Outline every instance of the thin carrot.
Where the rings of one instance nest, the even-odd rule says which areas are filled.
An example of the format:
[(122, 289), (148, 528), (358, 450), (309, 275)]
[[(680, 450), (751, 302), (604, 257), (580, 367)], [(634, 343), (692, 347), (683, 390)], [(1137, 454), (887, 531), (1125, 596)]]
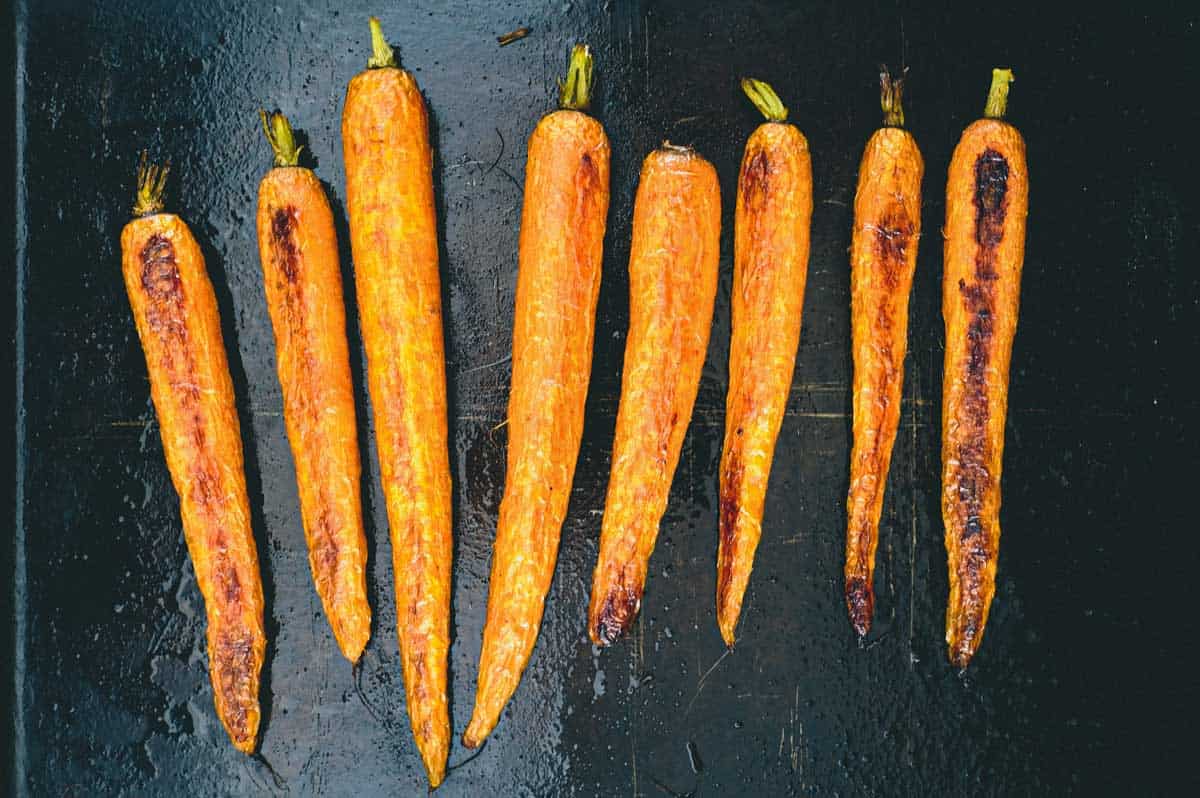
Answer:
[(591, 596), (588, 629), (594, 643), (609, 646), (627, 631), (640, 607), (647, 570), (694, 405), (709, 340), (718, 273), (720, 226), (720, 193), (716, 172), (710, 163), (691, 150), (666, 144), (645, 158), (635, 202), (630, 260), (630, 320), (609, 484)]
[(812, 200), (811, 161), (806, 137), (787, 120), (787, 110), (770, 86), (758, 80), (745, 79), (741, 87), (767, 119), (748, 139), (741, 165), (736, 204), (732, 323), (725, 435), (720, 470), (720, 494), (717, 607), (719, 628), (726, 644), (731, 647), (760, 536), (766, 491), (775, 445), (788, 398), (799, 341), (809, 253)]
[(601, 259), (609, 196), (609, 144), (601, 124), (583, 112), (589, 106), (592, 60), (587, 46), (575, 46), (560, 97), (561, 110), (545, 115), (529, 138), (519, 249), (519, 266), (513, 340), (513, 370), (508, 412), (508, 457), (505, 492), (500, 506), (474, 712), (462, 741), (468, 747), (478, 747), (495, 726), (503, 708), (515, 690), (535, 644), (554, 568), (582, 433), (584, 408), (591, 365), (595, 312), (601, 275)]
[(315, 586), (343, 655), (356, 663), (370, 636), (370, 613), (365, 584), (366, 548), (360, 497), (360, 464), (339, 260), (331, 210), (323, 188), (312, 171), (298, 165), (299, 153), (287, 118), (279, 112), (269, 117), (262, 111), (263, 128), (274, 152), (274, 166), (259, 184), (257, 231), (267, 301), (275, 336), (278, 374), (283, 392), (285, 421), (295, 464), (301, 510)]
[(914, 137), (903, 128), (904, 118), (901, 104), (902, 78), (893, 79), (885, 69), (880, 75), (884, 124), (868, 141), (860, 164), (851, 252), (852, 347), (854, 363), (853, 394), (853, 446), (848, 497), (845, 575), (845, 599), (853, 628), (862, 637), (869, 631), (874, 607), (873, 579), (880, 517), (891, 456), (899, 420), (907, 339), (909, 297), (914, 275), (921, 224), (921, 186), (924, 164)]
[(178, 495), (184, 534), (207, 615), (207, 648), (217, 714), (236, 748), (249, 754), (255, 749), (260, 717), (258, 694), (266, 641), (263, 623), (263, 594), (243, 466), (242, 441), (215, 296), (200, 249), (184, 220), (161, 210), (167, 168), (147, 164), (144, 153), (138, 175), (134, 219), (125, 226), (121, 238), (123, 275), (146, 361), (168, 468)]
[(376, 18), (370, 18), (373, 52), (368, 69), (353, 78), (348, 87), (342, 123), (348, 209), (357, 294), (381, 473), (391, 537), (398, 633), (410, 723), (432, 787), (444, 778), (450, 734), (447, 700), (447, 672), (452, 554), (451, 483), (448, 458), (446, 386), (438, 250), (427, 109), (413, 75), (399, 67)]
[(1023, 138), (1015, 127), (1003, 121), (1012, 71), (995, 69), (984, 116), (966, 128), (952, 156), (947, 183), (943, 295), (946, 346), (943, 383), (942, 476), (942, 510), (949, 564), (949, 597), (946, 622), (946, 639), (951, 663), (965, 669), (980, 644), (994, 593), (999, 540), (1000, 485), (1011, 352), (1017, 322), (1028, 200), (1028, 178)]

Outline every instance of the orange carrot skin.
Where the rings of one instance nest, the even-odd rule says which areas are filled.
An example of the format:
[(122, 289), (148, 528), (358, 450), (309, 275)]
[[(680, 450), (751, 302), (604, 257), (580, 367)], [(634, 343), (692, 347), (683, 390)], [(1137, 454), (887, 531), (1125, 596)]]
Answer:
[(267, 301), (275, 336), (278, 373), (283, 392), (285, 421), (295, 463), (301, 509), (314, 583), (342, 652), (351, 662), (357, 662), (369, 638), (371, 614), (366, 595), (365, 569), (367, 556), (360, 497), (360, 466), (341, 277), (332, 214), (324, 190), (311, 170), (299, 167), (273, 168), (259, 184), (257, 230)]
[(242, 441), (214, 292), (199, 248), (187, 225), (176, 215), (159, 213), (130, 221), (121, 236), (123, 274), (147, 366), (168, 468), (178, 495), (185, 538), (207, 613), (207, 648), (217, 714), (237, 750), (254, 752), (260, 719), (258, 692), (266, 642), (263, 621), (263, 594), (243, 466)]
[(349, 84), (342, 123), (347, 196), (358, 305), (368, 367), (368, 381), (392, 545), (398, 632), (410, 722), (432, 786), (436, 787), (443, 779), (449, 748), (447, 676), (452, 548), (451, 482), (448, 458), (445, 368), (436, 223), (427, 112), (423, 98), (410, 72), (387, 66), (358, 74)]
[(589, 612), (588, 633), (597, 645), (610, 645), (626, 632), (639, 610), (648, 566), (695, 401), (708, 346), (718, 275), (720, 227), (720, 190), (713, 165), (689, 149), (664, 148), (651, 153), (644, 161), (634, 208), (630, 268), (630, 321), (610, 477)]
[(732, 293), (732, 329), (724, 443), (720, 469), (720, 494), (717, 609), (719, 629), (726, 644), (731, 646), (760, 536), (765, 497), (775, 445), (789, 394), (799, 342), (809, 254), (812, 205), (811, 161), (806, 137), (795, 126), (784, 122), (770, 122), (760, 125), (747, 141), (740, 172), (735, 217), (734, 279)]
[(944, 253), (943, 307), (946, 335), (943, 394), (942, 510), (949, 563), (950, 593), (946, 621), (949, 657), (953, 664), (964, 669), (980, 644), (994, 593), (999, 539), (1000, 486), (1011, 350), (1017, 322), (1028, 200), (1028, 180), (1024, 141), (1015, 127), (997, 119), (982, 119), (966, 128), (955, 150), (949, 168)]
[(591, 367), (595, 313), (601, 275), (602, 251), (609, 197), (609, 143), (601, 125), (583, 112), (560, 110), (543, 117), (529, 139), (519, 250), (519, 266), (513, 340), (513, 370), (508, 412), (507, 482), (499, 513), (474, 713), (462, 742), (476, 748), (497, 724), (502, 709), (515, 690), (535, 644), (554, 568), (582, 433), (585, 402)]
[(861, 637), (869, 632), (874, 606), (873, 580), (880, 517), (889, 466), (900, 414), (907, 336), (909, 299), (916, 263), (921, 224), (921, 186), (924, 164), (913, 135), (896, 126), (877, 129), (867, 144), (860, 166), (851, 250), (852, 344), (854, 365), (853, 388), (853, 442), (847, 510), (845, 596), (852, 625)]

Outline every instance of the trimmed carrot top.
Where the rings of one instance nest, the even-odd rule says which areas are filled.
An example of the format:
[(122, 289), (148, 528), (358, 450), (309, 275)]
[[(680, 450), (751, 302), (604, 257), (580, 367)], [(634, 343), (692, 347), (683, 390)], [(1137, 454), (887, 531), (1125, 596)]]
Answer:
[(788, 117), (788, 110), (771, 86), (766, 82), (751, 78), (743, 78), (741, 82), (741, 88), (754, 105), (768, 121), (777, 122), (785, 122)]
[(559, 96), (560, 109), (584, 111), (589, 110), (591, 99), (593, 60), (589, 47), (584, 44), (576, 44), (573, 48), (566, 77), (558, 82), (560, 91)]
[(303, 147), (296, 145), (292, 128), (286, 116), (279, 111), (268, 115), (264, 109), (259, 111), (264, 133), (274, 153), (274, 167), (293, 167), (298, 166), (300, 153)]
[(132, 210), (133, 216), (137, 218), (153, 215), (159, 213), (164, 209), (163, 196), (170, 167), (170, 160), (160, 166), (148, 162), (148, 152), (144, 150), (141, 155), (136, 181), (135, 203)]

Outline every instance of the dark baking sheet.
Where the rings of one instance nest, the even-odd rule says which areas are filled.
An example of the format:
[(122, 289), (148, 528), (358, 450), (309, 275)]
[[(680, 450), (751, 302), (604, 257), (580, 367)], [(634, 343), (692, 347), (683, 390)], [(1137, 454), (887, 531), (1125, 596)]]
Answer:
[[(10, 334), (15, 418), (15, 536), (3, 563), (14, 587), (0, 613), (16, 652), (6, 663), (4, 774), (18, 794), (420, 794), (426, 783), (408, 731), (395, 640), (389, 552), (373, 445), (365, 463), (375, 629), (357, 692), (311, 589), (254, 238), (254, 193), (269, 160), (254, 111), (278, 105), (308, 136), (307, 151), (331, 191), (348, 270), (339, 121), (345, 84), (368, 57), (367, 13), (378, 13), (404, 64), (416, 73), (435, 118), (456, 510), (452, 713), (456, 736), (470, 713), (505, 448), (504, 420), (525, 138), (552, 101), (570, 42), (586, 39), (597, 51), (598, 114), (613, 141), (612, 197), (586, 434), (540, 641), (522, 685), (485, 750), (449, 775), (442, 794), (1041, 794), (1151, 791), (1193, 776), (1180, 742), (1195, 706), (1191, 580), (1197, 561), (1192, 511), (1195, 393), (1184, 388), (1197, 351), (1196, 17), (1060, 10), (1053, 4), (940, 4), (605, 2), (234, 3), (23, 2), (6, 17), (14, 141), (6, 186), (15, 186)], [(187, 558), (119, 268), (118, 235), (128, 216), (136, 154), (143, 146), (175, 162), (168, 199), (201, 240), (218, 293), (244, 427), (250, 489), (266, 584), (269, 649), (262, 753), (277, 775), (233, 750), (214, 716), (204, 657), (202, 605)], [(1028, 139), (1032, 192), (1021, 321), (1014, 356), (1004, 481), (1004, 531), (998, 592), (983, 649), (964, 677), (947, 665), (941, 636), (946, 584), (938, 500), (941, 337), (939, 232), (946, 164), (960, 130), (980, 112), (992, 65), (1015, 67), (1011, 117)], [(587, 643), (583, 622), (607, 475), (622, 360), (631, 205), (641, 158), (663, 139), (693, 144), (717, 166), (725, 194), (722, 279), (708, 364), (633, 639), (600, 654)], [(733, 188), (743, 142), (758, 120), (735, 83), (745, 73), (771, 80), (812, 142), (816, 204), (802, 347), (775, 463), (760, 549), (736, 651), (726, 656), (714, 623), (715, 497), (727, 355)], [(877, 623), (865, 649), (855, 644), (839, 595), (850, 418), (847, 248), (858, 156), (878, 120), (875, 67), (881, 61), (912, 66), (907, 118), (926, 155), (924, 238), (914, 290), (902, 422), (888, 487), (879, 559)], [(501, 50), (494, 37), (526, 24), (530, 37)], [(357, 354), (361, 422), (367, 417)]]

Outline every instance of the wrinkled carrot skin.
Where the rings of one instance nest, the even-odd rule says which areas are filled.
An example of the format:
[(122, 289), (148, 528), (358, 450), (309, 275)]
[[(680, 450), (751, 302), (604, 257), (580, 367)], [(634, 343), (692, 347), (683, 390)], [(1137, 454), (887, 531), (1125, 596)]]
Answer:
[(809, 254), (812, 205), (811, 159), (806, 138), (795, 126), (785, 122), (770, 122), (760, 125), (747, 141), (740, 171), (736, 204), (732, 323), (725, 435), (720, 470), (720, 493), (717, 608), (719, 629), (726, 644), (731, 647), (760, 536), (765, 497), (775, 446), (788, 398), (799, 343)]
[(405, 70), (387, 66), (358, 74), (349, 84), (342, 123), (348, 207), (356, 286), (383, 487), (391, 536), (398, 632), (410, 722), (432, 786), (436, 787), (444, 776), (450, 733), (447, 700), (447, 672), (452, 554), (451, 482), (448, 459), (445, 366), (437, 238), (427, 111), (414, 78)]
[(663, 148), (645, 158), (635, 202), (630, 262), (630, 321), (609, 483), (589, 611), (589, 634), (596, 645), (611, 645), (628, 630), (640, 607), (647, 570), (694, 405), (709, 340), (718, 273), (720, 228), (720, 192), (716, 173), (711, 164), (690, 150)]
[(273, 168), (259, 184), (257, 230), (267, 303), (274, 331), (278, 374), (283, 392), (285, 421), (296, 470), (302, 517), (316, 589), (344, 657), (356, 663), (370, 636), (371, 613), (366, 594), (365, 570), (367, 557), (360, 496), (360, 466), (341, 277), (332, 214), (324, 190), (311, 170), (299, 167)]
[(497, 724), (502, 709), (516, 689), (535, 644), (554, 568), (582, 433), (585, 402), (591, 367), (595, 313), (601, 276), (602, 251), (609, 197), (609, 144), (601, 124), (584, 113), (562, 110), (544, 116), (529, 139), (519, 250), (519, 265), (513, 340), (513, 369), (508, 412), (508, 448), (505, 492), (500, 506), (474, 712), (462, 742), (476, 748)]
[(185, 538), (206, 610), (209, 665), (217, 714), (237, 750), (253, 753), (260, 720), (258, 693), (266, 643), (263, 621), (263, 594), (243, 466), (242, 441), (214, 292), (199, 247), (185, 223), (175, 215), (161, 213), (133, 220), (124, 228), (121, 238), (123, 275), (147, 365), (168, 468), (178, 495)]
[(923, 159), (912, 135), (901, 128), (887, 127), (877, 130), (868, 141), (860, 166), (851, 249), (851, 318), (853, 362), (853, 442), (847, 510), (845, 597), (853, 629), (862, 637), (869, 631), (874, 607), (873, 579), (880, 517), (891, 456), (899, 421), (907, 340), (909, 298), (919, 248)]
[(994, 592), (999, 541), (1000, 486), (1011, 350), (1017, 322), (1028, 198), (1028, 179), (1023, 138), (1013, 126), (997, 119), (981, 119), (965, 129), (949, 166), (944, 253), (943, 309), (946, 337), (943, 392), (942, 473), (942, 510), (949, 563), (950, 591), (946, 623), (946, 637), (950, 662), (964, 669), (980, 645)]

